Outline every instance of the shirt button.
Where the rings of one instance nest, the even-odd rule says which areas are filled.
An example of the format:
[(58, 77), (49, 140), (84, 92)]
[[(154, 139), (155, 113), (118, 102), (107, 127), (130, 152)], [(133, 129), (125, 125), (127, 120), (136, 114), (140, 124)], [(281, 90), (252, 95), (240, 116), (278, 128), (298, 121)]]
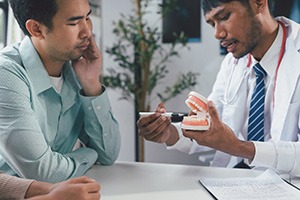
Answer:
[(101, 106), (97, 106), (96, 109), (99, 110), (101, 109)]
[(90, 106), (88, 106), (88, 110), (92, 110), (92, 107)]

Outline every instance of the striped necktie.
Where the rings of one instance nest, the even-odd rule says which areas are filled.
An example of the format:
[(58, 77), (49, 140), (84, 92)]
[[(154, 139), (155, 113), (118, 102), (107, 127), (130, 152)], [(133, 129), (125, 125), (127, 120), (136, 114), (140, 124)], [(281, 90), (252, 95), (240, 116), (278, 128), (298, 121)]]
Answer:
[(248, 130), (248, 141), (264, 141), (264, 105), (265, 95), (264, 76), (267, 74), (258, 62), (253, 68), (256, 76), (256, 85), (253, 92), (251, 100), (249, 113)]

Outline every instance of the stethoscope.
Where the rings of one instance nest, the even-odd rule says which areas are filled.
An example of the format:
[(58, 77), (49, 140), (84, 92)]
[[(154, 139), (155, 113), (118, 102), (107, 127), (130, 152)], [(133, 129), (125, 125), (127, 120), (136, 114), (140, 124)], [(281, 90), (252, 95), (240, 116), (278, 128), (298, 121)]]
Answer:
[[(283, 37), (280, 52), (278, 61), (275, 73), (274, 82), (273, 96), (272, 105), (274, 108), (275, 98), (275, 92), (277, 79), (278, 73), (280, 66), (282, 60), (285, 52), (285, 45), (287, 38), (287, 29), (282, 21), (278, 21), (281, 26), (282, 26), (283, 30)], [(248, 54), (247, 57), (248, 61), (246, 65), (247, 68), (250, 68), (252, 62), (252, 58), (250, 54)], [(234, 100), (234, 95), (232, 99), (228, 101), (229, 98), (227, 98), (227, 103), (225, 104), (230, 104), (230, 102)], [(235, 70), (235, 66), (232, 70), (231, 74), (230, 83), (233, 75), (233, 71)], [(238, 63), (238, 59), (236, 59), (234, 63), (236, 65)], [(229, 96), (228, 94), (227, 97)], [(224, 101), (223, 103), (225, 103)]]

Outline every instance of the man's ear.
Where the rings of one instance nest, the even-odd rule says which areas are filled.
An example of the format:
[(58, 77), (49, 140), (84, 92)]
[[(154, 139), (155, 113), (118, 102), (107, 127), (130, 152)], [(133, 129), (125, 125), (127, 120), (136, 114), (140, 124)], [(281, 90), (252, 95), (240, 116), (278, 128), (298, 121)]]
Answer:
[(268, 0), (254, 0), (254, 3), (257, 10), (261, 12), (264, 8), (265, 10), (265, 8), (268, 4)]
[(265, 11), (268, 7), (268, 0), (249, 0), (249, 3), (252, 10), (255, 15), (257, 14), (261, 14), (261, 13), (265, 12)]
[(26, 27), (26, 28), (30, 34), (32, 36), (37, 38), (42, 39), (44, 38), (43, 33), (43, 31), (42, 31), (44, 27), (44, 25), (40, 24), (42, 23), (35, 21), (37, 20), (30, 19), (28, 21), (27, 19), (26, 25), (25, 23)]

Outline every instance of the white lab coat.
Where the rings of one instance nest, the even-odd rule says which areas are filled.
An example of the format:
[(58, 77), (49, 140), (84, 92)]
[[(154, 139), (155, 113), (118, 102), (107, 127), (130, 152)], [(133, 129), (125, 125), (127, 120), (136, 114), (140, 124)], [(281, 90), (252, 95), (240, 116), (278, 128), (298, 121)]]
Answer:
[[(300, 55), (300, 25), (297, 24), (285, 18), (282, 17), (277, 20), (281, 20), (287, 28), (288, 35), (286, 43), (286, 51), (279, 68), (275, 93), (275, 101), (271, 129), (271, 141), (262, 142), (254, 142), (256, 149), (255, 157), (251, 165), (270, 167), (281, 173), (288, 173), (300, 176), (300, 145), (299, 141), (300, 127)], [(214, 102), (219, 112), (222, 121), (231, 127), (237, 137), (242, 138), (241, 131), (247, 119), (247, 115), (244, 111), (246, 106), (247, 98), (247, 80), (245, 77), (248, 71), (247, 66), (248, 58), (246, 56), (236, 61), (231, 54), (228, 54), (222, 63), (219, 73), (211, 94), (208, 98)], [(231, 155), (226, 154), (222, 152), (217, 151), (212, 164), (214, 166), (221, 166), (226, 167), (231, 159)], [(266, 157), (272, 158), (271, 161), (264, 161)]]

